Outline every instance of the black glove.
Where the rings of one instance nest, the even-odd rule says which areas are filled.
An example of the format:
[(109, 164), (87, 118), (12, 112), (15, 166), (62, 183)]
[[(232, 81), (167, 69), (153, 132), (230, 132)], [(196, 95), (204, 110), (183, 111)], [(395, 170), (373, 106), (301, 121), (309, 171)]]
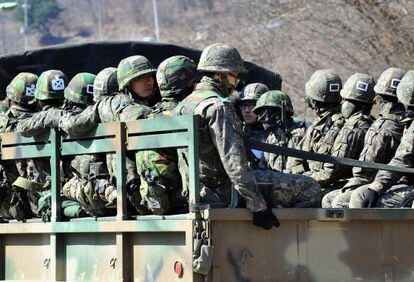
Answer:
[(365, 208), (372, 208), (376, 206), (377, 201), (379, 197), (379, 195), (376, 191), (369, 189), (369, 190), (366, 195), (362, 202), (362, 207)]
[(411, 208), (413, 204), (414, 200), (414, 192), (410, 192), (412, 193), (407, 194), (402, 200), (400, 204), (400, 205), (397, 206), (401, 208), (406, 207)]
[(270, 207), (268, 207), (267, 210), (259, 212), (253, 212), (253, 224), (257, 226), (261, 227), (267, 230), (269, 230), (274, 226), (278, 228), (280, 224), (277, 218)]

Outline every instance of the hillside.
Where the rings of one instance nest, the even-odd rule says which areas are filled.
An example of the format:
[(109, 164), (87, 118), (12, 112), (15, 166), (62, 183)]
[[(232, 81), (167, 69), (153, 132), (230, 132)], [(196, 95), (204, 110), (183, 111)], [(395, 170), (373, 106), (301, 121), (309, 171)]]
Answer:
[[(305, 112), (303, 97), (304, 84), (315, 69), (322, 68), (331, 68), (338, 71), (344, 80), (354, 72), (367, 72), (377, 78), (382, 71), (391, 65), (409, 69), (414, 63), (414, 39), (412, 35), (414, 27), (414, 1), (406, 0), (387, 1), (353, 0), (290, 0), (157, 0), (160, 30), (160, 41), (175, 43), (195, 47), (200, 49), (213, 42), (227, 42), (236, 46), (245, 58), (280, 73), (284, 80), (283, 88), (293, 99), (296, 111), (303, 117), (309, 118), (310, 111)], [(152, 0), (56, 0), (61, 11), (56, 19), (48, 27), (51, 33), (46, 36), (33, 28), (29, 33), (30, 48), (56, 43), (88, 42), (102, 40), (141, 40), (147, 36), (155, 37)], [(16, 21), (12, 15), (6, 15), (4, 18), (7, 52), (19, 51), (24, 48), (22, 37), (19, 32), (21, 23)]]

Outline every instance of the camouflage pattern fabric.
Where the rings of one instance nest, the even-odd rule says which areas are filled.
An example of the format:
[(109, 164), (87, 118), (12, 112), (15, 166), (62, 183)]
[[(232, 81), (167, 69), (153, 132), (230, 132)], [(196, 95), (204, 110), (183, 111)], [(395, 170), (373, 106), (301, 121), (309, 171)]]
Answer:
[[(219, 199), (226, 204), (230, 202), (231, 187), (232, 183), (236, 189), (246, 201), (247, 206), (252, 212), (266, 209), (266, 203), (261, 194), (257, 189), (256, 181), (247, 163), (246, 152), (243, 141), (243, 135), (241, 123), (237, 116), (232, 104), (221, 95), (223, 86), (220, 82), (205, 76), (197, 86), (195, 91), (180, 103), (174, 112), (176, 115), (193, 114), (200, 116), (200, 181), (203, 186), (203, 190), (201, 195), (204, 202), (211, 193)], [(179, 164), (179, 168), (183, 178), (183, 183), (184, 187), (188, 187), (188, 164), (186, 163), (188, 152), (184, 149), (178, 149)]]
[(58, 70), (49, 70), (44, 72), (40, 75), (38, 80), (36, 84), (35, 96), (36, 100), (64, 100), (64, 90), (67, 85), (68, 81), (67, 77), (62, 71)]
[[(404, 128), (405, 127), (401, 124), (402, 116), (395, 115), (395, 119), (390, 119), (392, 116), (382, 115), (374, 122), (367, 132), (364, 143), (364, 147), (359, 158), (360, 161), (380, 163), (388, 163), (392, 158), (400, 142)], [(377, 171), (372, 169), (355, 167), (353, 169), (353, 176), (342, 189), (339, 189), (340, 192), (346, 192), (346, 190), (352, 190), (360, 186), (370, 183), (374, 180)], [(342, 206), (329, 205), (336, 198), (334, 194), (338, 196), (342, 194), (335, 191), (329, 193), (324, 197), (322, 207), (330, 207), (337, 208), (344, 207), (346, 200), (350, 201), (350, 192), (335, 201)], [(329, 197), (332, 200), (328, 200)]]
[(7, 98), (11, 101), (24, 105), (26, 105), (34, 103), (35, 95), (36, 84), (38, 79), (37, 75), (31, 73), (23, 72), (17, 75), (11, 82), (6, 89)]
[(160, 91), (162, 97), (172, 97), (181, 93), (187, 89), (192, 89), (195, 82), (201, 78), (201, 73), (197, 71), (195, 62), (188, 58), (184, 56), (179, 55), (168, 58), (162, 62), (160, 64), (157, 69), (156, 77), (157, 81)]
[(215, 43), (205, 48), (202, 53), (197, 67), (198, 70), (203, 72), (224, 73), (242, 73), (247, 72), (243, 64), (243, 61), (237, 49), (227, 44), (219, 43)]
[(269, 89), (265, 84), (259, 83), (252, 83), (245, 86), (240, 93), (238, 99), (240, 101), (247, 101), (251, 100), (256, 101), (260, 98), (260, 96), (269, 91)]
[[(379, 202), (386, 194), (389, 201), (392, 201), (392, 194), (395, 194), (393, 191), (393, 187), (400, 184), (410, 185), (414, 180), (412, 176), (407, 176), (405, 177), (400, 174), (395, 172), (386, 171), (381, 170), (377, 174), (374, 181), (366, 186), (358, 188), (351, 194), (350, 207), (360, 207), (368, 188), (377, 192), (381, 196)], [(414, 167), (414, 123), (411, 122), (410, 126), (405, 129), (401, 142), (396, 151), (395, 155), (388, 164), (393, 166), (406, 167)], [(399, 198), (399, 195), (395, 196)], [(387, 192), (392, 193), (387, 194)]]
[(94, 81), (96, 77), (94, 74), (85, 72), (77, 74), (72, 78), (67, 86), (64, 91), (64, 95), (65, 99), (73, 103), (85, 105), (91, 105), (93, 98), (93, 89)]
[[(344, 120), (340, 112), (340, 106), (331, 108), (327, 111), (317, 119), (316, 119), (312, 125), (308, 127), (303, 138), (299, 142), (295, 148), (310, 152), (325, 154), (329, 154), (333, 145), (334, 140), (344, 124)], [(287, 159), (287, 170), (295, 174), (301, 174), (308, 170), (318, 171), (323, 164), (315, 161), (307, 161), (290, 157)]]
[(303, 208), (320, 207), (321, 193), (320, 185), (316, 181), (309, 177), (302, 175), (296, 175), (266, 170), (256, 170), (252, 172), (260, 185), (264, 187), (266, 191), (262, 193), (265, 195), (266, 201), (276, 208)]
[[(332, 156), (356, 159), (358, 159), (359, 155), (363, 148), (365, 135), (373, 121), (373, 118), (362, 113), (358, 112), (352, 116), (347, 120), (335, 139), (331, 153)], [(320, 171), (314, 171), (309, 175), (320, 183), (322, 187), (326, 187), (344, 178), (351, 176), (352, 168), (339, 166), (338, 164), (324, 163)]]
[[(178, 158), (176, 149), (170, 149), (166, 148), (164, 149), (140, 151), (136, 152), (136, 161), (137, 171), (140, 176), (141, 182), (140, 190), (141, 196), (147, 207), (153, 214), (167, 214), (176, 212), (182, 210), (187, 204), (188, 191), (184, 190), (182, 184), (180, 174), (178, 168)], [(155, 105), (151, 114), (149, 114), (148, 118), (168, 117), (180, 102), (176, 99), (171, 97), (169, 98), (163, 98), (161, 102)]]
[(340, 91), (342, 87), (342, 83), (341, 79), (337, 73), (332, 70), (328, 69), (322, 69), (314, 72), (311, 77), (309, 81), (305, 85), (305, 97), (320, 102), (330, 104), (338, 104), (341, 102)]
[(134, 56), (131, 56), (121, 60), (117, 68), (117, 78), (119, 86), (119, 91), (124, 91), (129, 85), (131, 81), (144, 75), (151, 74), (155, 74), (156, 70), (148, 59), (143, 56), (138, 55)]
[(117, 79), (117, 69), (112, 67), (108, 67), (100, 71), (96, 76), (93, 86), (93, 100), (95, 103), (100, 100), (104, 98), (104, 97), (111, 96), (118, 91), (119, 87)]
[(2, 100), (0, 103), (0, 113), (4, 113), (7, 112), (8, 108), (9, 110), (10, 104), (10, 100), (6, 98), (7, 99)]
[(401, 80), (397, 88), (397, 96), (399, 101), (403, 104), (407, 106), (413, 107), (414, 105), (414, 97), (413, 93), (414, 85), (414, 70), (409, 70), (411, 71), (407, 71), (407, 72)]

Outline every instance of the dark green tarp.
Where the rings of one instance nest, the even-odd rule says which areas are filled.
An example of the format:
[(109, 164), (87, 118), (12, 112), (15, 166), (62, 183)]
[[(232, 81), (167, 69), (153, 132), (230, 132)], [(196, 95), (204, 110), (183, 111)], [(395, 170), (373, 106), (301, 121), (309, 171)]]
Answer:
[[(92, 43), (68, 45), (58, 45), (11, 55), (8, 55), (0, 57), (0, 98), (4, 97), (6, 87), (13, 77), (20, 72), (26, 71), (38, 74), (49, 69), (58, 69), (63, 71), (70, 79), (76, 74), (80, 72), (90, 72), (95, 74), (106, 67), (116, 67), (121, 59), (133, 55), (142, 55), (146, 57), (156, 66), (162, 61), (167, 58), (174, 55), (185, 55), (198, 62), (201, 52), (200, 50), (169, 44), (141, 42), (101, 42), (97, 43)], [(272, 89), (281, 89), (282, 79), (279, 75), (266, 69), (246, 61), (246, 66), (249, 71), (244, 79), (244, 83), (257, 82), (263, 82)]]

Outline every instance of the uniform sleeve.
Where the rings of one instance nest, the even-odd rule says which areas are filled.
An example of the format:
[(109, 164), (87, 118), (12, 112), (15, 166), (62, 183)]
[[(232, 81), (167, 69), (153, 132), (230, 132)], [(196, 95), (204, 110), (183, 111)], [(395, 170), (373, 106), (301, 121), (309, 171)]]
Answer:
[[(335, 139), (332, 150), (332, 156), (337, 157), (347, 158), (358, 159), (360, 153), (363, 147), (364, 143), (364, 138), (369, 125), (365, 124), (366, 125), (359, 125), (351, 129), (344, 126)], [(323, 186), (326, 186), (339, 180), (351, 174), (352, 168), (329, 163), (324, 163), (322, 170), (313, 172), (311, 176)]]
[(52, 109), (40, 112), (35, 114), (31, 117), (19, 121), (16, 127), (16, 131), (21, 133), (24, 136), (34, 136), (42, 134), (49, 130), (50, 128), (54, 128), (58, 127), (59, 121), (61, 117), (64, 113), (64, 111), (57, 109)]
[[(359, 159), (360, 161), (378, 163), (388, 163), (393, 156), (401, 139), (401, 134), (398, 134), (398, 127), (396, 130), (392, 130), (392, 124), (384, 123), (381, 128), (371, 127), (368, 131), (365, 137), (364, 146)], [(367, 168), (353, 167), (353, 177), (343, 188), (352, 187), (356, 187), (370, 183), (374, 180), (377, 170)]]
[(242, 136), (242, 129), (240, 121), (231, 106), (224, 103), (218, 103), (212, 106), (212, 111), (211, 118), (209, 122), (209, 131), (213, 142), (216, 147), (225, 170), (235, 188), (246, 201), (247, 207), (253, 212), (265, 209), (266, 203), (262, 195), (258, 190), (256, 181), (248, 165), (245, 149)]
[[(401, 142), (397, 149), (396, 153), (392, 160), (389, 163), (389, 165), (400, 167), (412, 168), (414, 164), (414, 123), (412, 123), (401, 139)], [(370, 185), (370, 189), (374, 190), (381, 194), (385, 193), (391, 186), (395, 185), (402, 176), (400, 173), (382, 170), (377, 173), (374, 182)]]
[(63, 116), (60, 120), (59, 124), (59, 128), (68, 134), (75, 135), (79, 136), (85, 134), (95, 128), (100, 121), (98, 110), (98, 106), (100, 103), (96, 104), (88, 107), (80, 113), (75, 115), (68, 113)]

